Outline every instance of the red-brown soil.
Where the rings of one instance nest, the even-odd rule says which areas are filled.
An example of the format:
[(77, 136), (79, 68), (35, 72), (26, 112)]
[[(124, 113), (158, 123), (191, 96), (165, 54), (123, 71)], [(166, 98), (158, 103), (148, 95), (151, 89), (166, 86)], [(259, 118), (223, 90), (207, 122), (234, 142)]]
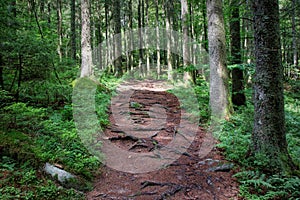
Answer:
[[(236, 181), (233, 177), (233, 169), (220, 168), (217, 171), (215, 167), (228, 163), (222, 155), (222, 152), (215, 147), (204, 157), (199, 156), (199, 150), (206, 135), (205, 130), (199, 127), (194, 139), (188, 150), (172, 163), (165, 166), (158, 170), (145, 173), (129, 173), (115, 170), (106, 166), (101, 168), (101, 174), (96, 178), (93, 190), (87, 194), (87, 199), (94, 200), (108, 200), (112, 199), (123, 200), (133, 199), (138, 200), (150, 200), (169, 199), (182, 200), (186, 199), (195, 200), (213, 200), (238, 199), (238, 185)], [(149, 152), (168, 144), (172, 139), (176, 133), (176, 126), (180, 123), (181, 115), (184, 111), (180, 109), (180, 104), (178, 100), (174, 95), (162, 90), (156, 91), (151, 90), (159, 85), (163, 85), (162, 83), (156, 84), (150, 81), (137, 84), (141, 85), (141, 89), (135, 89), (130, 98), (128, 105), (132, 122), (141, 126), (146, 126), (150, 124), (151, 118), (149, 114), (150, 107), (154, 105), (161, 105), (166, 111), (166, 122), (164, 127), (157, 130), (150, 137), (138, 138), (124, 133), (117, 125), (112, 112), (110, 116), (111, 125), (105, 130), (105, 137), (110, 140), (112, 144), (129, 152), (142, 153)]]

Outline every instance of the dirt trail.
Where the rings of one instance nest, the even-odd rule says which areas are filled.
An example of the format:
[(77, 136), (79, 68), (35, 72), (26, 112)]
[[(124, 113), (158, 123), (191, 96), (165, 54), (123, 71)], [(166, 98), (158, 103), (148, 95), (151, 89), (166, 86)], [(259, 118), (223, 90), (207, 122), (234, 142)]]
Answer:
[[(203, 158), (199, 157), (199, 150), (206, 135), (205, 131), (200, 126), (189, 148), (174, 162), (162, 167), (158, 170), (145, 173), (128, 173), (115, 170), (106, 166), (101, 169), (101, 175), (96, 178), (93, 190), (87, 194), (87, 199), (94, 200), (107, 200), (111, 199), (126, 200), (130, 199), (143, 200), (176, 199), (174, 200), (192, 199), (197, 200), (238, 199), (238, 185), (235, 179), (232, 178), (233, 172), (230, 165), (224, 158), (219, 150), (215, 148), (207, 155)], [(130, 117), (133, 123), (139, 126), (149, 126), (152, 116), (149, 114), (154, 105), (161, 105), (165, 110), (165, 119), (160, 121), (165, 121), (164, 125), (154, 129), (148, 128), (154, 134), (146, 134), (147, 137), (139, 138), (125, 133), (126, 131), (119, 127), (114, 117), (112, 112), (110, 116), (111, 126), (106, 129), (105, 136), (111, 143), (119, 148), (129, 152), (140, 153), (151, 152), (166, 145), (172, 141), (176, 134), (176, 128), (182, 122), (181, 116), (184, 111), (180, 109), (180, 104), (176, 96), (165, 91), (168, 88), (164, 82), (154, 81), (144, 81), (142, 82), (133, 82), (122, 85), (119, 89), (126, 93), (130, 89), (135, 92), (131, 94), (126, 106), (129, 107)], [(112, 107), (122, 106), (122, 104), (114, 103)]]

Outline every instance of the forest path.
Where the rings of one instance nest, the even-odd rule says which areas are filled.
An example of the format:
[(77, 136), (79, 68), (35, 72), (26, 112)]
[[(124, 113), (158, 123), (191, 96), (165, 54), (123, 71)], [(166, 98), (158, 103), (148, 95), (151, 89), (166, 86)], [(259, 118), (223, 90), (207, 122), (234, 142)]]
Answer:
[[(163, 165), (158, 170), (152, 171), (149, 163), (144, 163), (145, 168), (149, 167), (149, 172), (141, 173), (126, 172), (126, 166), (121, 170), (124, 164), (122, 160), (119, 162), (120, 170), (113, 169), (114, 167), (105, 166), (101, 168), (101, 174), (96, 178), (93, 190), (87, 194), (87, 199), (94, 200), (108, 200), (112, 199), (125, 200), (133, 199), (135, 200), (174, 199), (176, 200), (191, 199), (207, 200), (238, 199), (238, 185), (236, 181), (232, 176), (233, 174), (232, 170), (228, 169), (228, 163), (217, 148), (213, 148), (205, 157), (199, 157), (199, 150), (206, 136), (206, 131), (199, 126), (196, 131), (191, 145), (187, 148), (185, 153), (181, 153), (174, 162)], [(110, 146), (114, 146), (124, 150), (130, 153), (145, 153), (154, 151), (156, 149), (169, 144), (174, 138), (176, 134), (176, 127), (180, 124), (184, 123), (181, 117), (184, 111), (180, 109), (180, 104), (176, 96), (165, 91), (170, 88), (165, 82), (146, 80), (123, 83), (119, 88), (120, 94), (116, 101), (112, 101), (110, 117), (111, 124), (105, 131), (105, 138), (112, 143)], [(116, 112), (122, 111), (124, 105), (129, 109), (131, 122), (135, 125), (148, 128), (143, 129), (146, 137), (138, 138), (131, 134), (126, 133), (123, 127), (117, 126), (127, 121), (118, 121), (120, 116)], [(155, 115), (159, 118), (165, 116), (163, 120), (154, 121), (154, 123), (166, 123), (152, 126), (153, 115), (152, 117), (151, 112), (162, 112)], [(130, 100), (125, 96), (130, 94)], [(130, 93), (129, 90), (134, 91)]]

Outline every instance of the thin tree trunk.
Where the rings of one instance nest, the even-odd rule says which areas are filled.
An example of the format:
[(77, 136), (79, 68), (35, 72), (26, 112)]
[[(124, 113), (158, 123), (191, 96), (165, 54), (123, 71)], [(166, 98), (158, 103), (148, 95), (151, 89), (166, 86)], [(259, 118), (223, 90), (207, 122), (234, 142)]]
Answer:
[(4, 86), (3, 71), (3, 64), (4, 66), (3, 57), (1, 53), (0, 54), (0, 85), (2, 90), (4, 90)]
[(280, 33), (279, 24), (279, 5), (278, 0), (254, 0), (252, 5), (254, 16), (255, 55), (256, 63), (256, 71), (254, 87), (254, 106), (255, 110), (254, 119), (254, 125), (252, 137), (253, 150), (256, 155), (259, 155), (264, 158), (263, 163), (266, 164), (265, 170), (273, 174), (278, 172), (291, 173), (294, 168), (295, 168), (288, 153), (285, 129), (284, 99), (283, 92), (283, 69), (281, 61)]
[(205, 0), (203, 0), (202, 5), (203, 5), (202, 8), (203, 26), (204, 36), (203, 41), (203, 45), (202, 45), (206, 51), (206, 52), (210, 51), (208, 49), (208, 35), (207, 31), (208, 31), (207, 23), (206, 8)]
[(70, 22), (71, 26), (71, 58), (74, 60), (76, 60), (76, 2), (75, 0), (71, 0), (70, 4), (71, 10), (71, 24)]
[(19, 63), (17, 71), (18, 69), (18, 78), (17, 89), (15, 97), (16, 98), (16, 102), (19, 102), (19, 97), (21, 85), (22, 78), (22, 74), (23, 60), (21, 55), (20, 54), (18, 55)]
[(106, 26), (105, 33), (106, 44), (105, 59), (105, 66), (108, 66), (109, 62), (110, 55), (109, 50), (111, 48), (108, 48), (109, 43), (108, 40), (108, 27), (109, 29), (108, 23), (109, 25), (108, 18), (109, 11), (108, 8), (108, 0), (105, 0), (104, 7), (105, 5), (105, 28)]
[[(149, 46), (149, 42), (148, 40), (149, 36), (147, 32), (145, 32), (146, 48), (145, 55), (146, 53), (146, 63), (147, 75), (151, 74), (150, 73), (150, 59)], [(146, 18), (146, 22), (145, 26), (149, 26), (149, 0), (146, 0), (146, 8), (145, 12)]]
[(160, 51), (160, 41), (159, 24), (159, 0), (156, 0), (156, 27), (157, 25), (156, 29), (156, 33), (157, 41), (156, 39), (157, 53), (157, 77), (159, 78), (161, 74), (161, 67), (160, 58), (161, 60)]
[(58, 41), (57, 50), (59, 57), (60, 61), (62, 61), (62, 15), (61, 0), (57, 0), (57, 31)]
[(120, 0), (114, 0), (114, 12), (113, 10), (114, 23), (115, 27), (114, 28), (114, 34), (118, 37), (114, 37), (115, 39), (114, 43), (115, 51), (115, 56), (118, 56), (114, 58), (114, 65), (116, 69), (116, 76), (119, 77), (123, 76), (122, 63), (122, 52), (121, 33), (121, 20), (120, 11), (121, 13), (120, 6), (121, 8)]
[[(230, 25), (231, 41), (231, 55), (232, 59), (231, 64), (238, 65), (242, 63), (241, 58), (241, 45), (240, 26), (239, 5), (239, 1), (237, 0), (231, 0), (230, 5), (231, 9), (232, 9)], [(244, 94), (244, 79), (243, 70), (237, 66), (233, 68), (232, 73), (232, 103), (237, 106), (245, 105), (246, 103), (246, 98)]]
[[(132, 0), (129, 0), (129, 21), (128, 28), (129, 28), (131, 32), (133, 28), (133, 19), (132, 4)], [(133, 71), (133, 63), (134, 59), (132, 51), (130, 51), (129, 53), (128, 51), (129, 57), (128, 63), (130, 71)], [(129, 45), (131, 50), (133, 50), (133, 38), (132, 34), (130, 34), (129, 41)]]
[(52, 24), (51, 23), (51, 4), (50, 1), (47, 5), (48, 19), (48, 25)]
[(142, 50), (143, 42), (143, 36), (141, 28), (142, 28), (142, 6), (143, 8), (142, 2), (143, 1), (139, 0), (138, 7), (138, 20), (139, 36), (139, 48), (140, 46), (139, 51), (139, 68), (140, 76), (144, 76), (143, 63), (143, 48)]
[(228, 118), (232, 110), (229, 92), (228, 79), (228, 71), (226, 65), (226, 45), (223, 13), (222, 4), (222, 0), (207, 0), (208, 31), (209, 49), (210, 78), (210, 103), (212, 115), (213, 119), (217, 119)]
[(38, 29), (39, 32), (42, 39), (44, 38), (43, 34), (39, 21), (37, 13), (36, 9), (37, 11), (37, 9), (34, 1), (30, 1), (31, 9), (34, 15), (35, 19)]
[(81, 0), (81, 16), (82, 20), (81, 41), (81, 73), (80, 77), (87, 77), (92, 75), (93, 74), (92, 65), (92, 53), (90, 35), (91, 37), (90, 30), (90, 11), (89, 6), (90, 8), (89, 0)]
[(297, 10), (296, 6), (297, 6), (296, 4), (296, 0), (293, 0), (292, 4), (293, 4), (292, 22), (292, 31), (293, 39), (292, 37), (293, 53), (293, 63), (294, 67), (297, 67), (298, 65), (298, 56), (297, 41), (297, 37), (296, 20), (296, 8)]
[[(183, 42), (182, 46), (183, 54), (183, 66), (187, 68), (189, 67), (190, 63), (190, 55), (189, 40), (188, 31), (189, 33), (188, 26), (188, 16), (187, 18), (188, 11), (188, 7), (187, 0), (181, 0), (181, 14), (182, 24)], [(190, 72), (186, 71), (184, 73), (184, 81), (188, 81), (191, 80)]]
[(172, 28), (171, 21), (171, 2), (169, 1), (167, 2), (166, 11), (166, 27), (167, 33), (166, 31), (167, 37), (167, 57), (168, 75), (168, 80), (173, 80), (173, 74), (172, 76), (173, 70), (172, 61), (172, 50), (171, 52), (172, 45), (172, 41), (171, 26)]

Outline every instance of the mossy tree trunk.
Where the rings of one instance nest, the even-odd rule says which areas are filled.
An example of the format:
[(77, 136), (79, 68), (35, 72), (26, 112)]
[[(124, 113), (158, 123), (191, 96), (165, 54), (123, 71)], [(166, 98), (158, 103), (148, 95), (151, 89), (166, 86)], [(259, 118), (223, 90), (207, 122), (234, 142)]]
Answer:
[(284, 172), (289, 173), (294, 167), (288, 153), (285, 129), (284, 99), (283, 92), (283, 67), (281, 61), (280, 36), (279, 21), (279, 8), (278, 1), (270, 0), (253, 0), (252, 5), (254, 16), (255, 55), (256, 61), (256, 71), (254, 87), (254, 101), (255, 105), (254, 126), (252, 137), (253, 149), (255, 155), (260, 155), (264, 160), (266, 170), (271, 170), (271, 173)]

